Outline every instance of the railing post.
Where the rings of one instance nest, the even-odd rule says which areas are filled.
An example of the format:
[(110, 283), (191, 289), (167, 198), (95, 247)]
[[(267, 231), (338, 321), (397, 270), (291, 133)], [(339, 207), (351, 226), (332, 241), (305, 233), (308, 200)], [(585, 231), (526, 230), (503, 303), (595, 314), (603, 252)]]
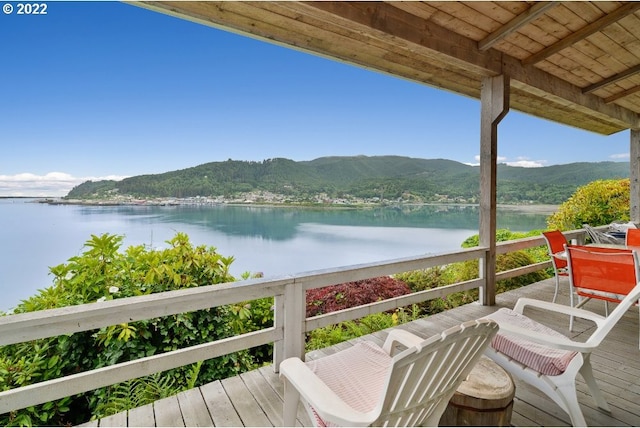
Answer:
[[(286, 330), (285, 325), (285, 298), (284, 294), (278, 294), (274, 296), (274, 305), (273, 309), (274, 313), (273, 320), (275, 331), (281, 330), (283, 333), (283, 338)], [(275, 373), (279, 372), (279, 365), (284, 359), (284, 346), (285, 340), (283, 339), (275, 341), (273, 345), (273, 366)]]
[(297, 357), (304, 360), (305, 349), (304, 336), (304, 324), (306, 316), (306, 306), (305, 295), (302, 284), (296, 284), (294, 279), (294, 281), (286, 285), (284, 295), (276, 296), (275, 301), (275, 307), (274, 322), (275, 328), (284, 328), (283, 341), (274, 345), (274, 370), (278, 373), (280, 363), (285, 359), (291, 357)]
[[(490, 268), (487, 263), (490, 258), (490, 251), (488, 248), (484, 253), (483, 257), (479, 258), (478, 263), (478, 269), (479, 277), (482, 281), (482, 285), (479, 291), (479, 302), (484, 305), (485, 303), (488, 290), (487, 281), (487, 269)], [(494, 277), (493, 277), (495, 282), (495, 275)]]

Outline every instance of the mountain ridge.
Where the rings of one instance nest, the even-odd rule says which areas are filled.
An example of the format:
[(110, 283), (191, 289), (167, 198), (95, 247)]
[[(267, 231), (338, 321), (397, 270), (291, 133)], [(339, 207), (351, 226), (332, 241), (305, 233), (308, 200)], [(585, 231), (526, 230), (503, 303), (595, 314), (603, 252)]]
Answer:
[[(477, 203), (479, 195), (479, 167), (447, 159), (427, 159), (398, 156), (369, 156), (359, 155), (322, 157), (309, 161), (295, 161), (284, 158), (274, 158), (261, 161), (243, 161), (233, 160), (210, 162), (187, 168), (158, 174), (148, 174), (130, 177), (119, 181), (87, 181), (73, 188), (65, 198), (72, 199), (107, 198), (114, 195), (128, 195), (132, 197), (181, 198), (200, 196), (230, 196), (251, 192), (271, 192), (299, 202), (309, 201), (321, 194), (331, 198), (347, 196), (358, 198), (375, 198), (411, 202), (460, 202)], [(558, 204), (563, 202), (580, 186), (596, 180), (629, 178), (629, 162), (581, 162), (535, 168), (514, 167), (503, 164), (498, 164), (498, 203), (525, 203)]]

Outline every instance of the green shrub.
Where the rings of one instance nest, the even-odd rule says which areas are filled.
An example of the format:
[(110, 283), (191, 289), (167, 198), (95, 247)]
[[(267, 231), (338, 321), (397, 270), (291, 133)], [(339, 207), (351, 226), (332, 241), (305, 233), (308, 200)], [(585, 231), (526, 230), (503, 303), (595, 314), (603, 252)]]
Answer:
[(335, 325), (331, 325), (311, 331), (307, 336), (306, 343), (306, 350), (308, 351), (325, 348), (339, 343), (399, 325), (418, 319), (420, 316), (419, 308), (415, 305), (410, 308), (398, 308), (392, 313), (382, 313), (372, 314), (357, 320), (342, 322)]
[(580, 187), (576, 191), (568, 200), (561, 204), (557, 211), (547, 219), (548, 229), (566, 230), (579, 229), (586, 223), (594, 226), (607, 225), (614, 221), (628, 221), (630, 217), (630, 179), (621, 179), (619, 180), (599, 180)]
[(440, 266), (434, 266), (436, 267), (426, 269), (411, 271), (394, 275), (394, 277), (403, 281), (408, 284), (412, 292), (424, 291), (451, 283), (446, 279), (446, 267)]
[[(475, 279), (479, 276), (478, 260), (470, 260), (443, 266), (397, 274), (394, 277), (407, 283), (413, 292), (420, 291)], [(506, 254), (496, 255), (497, 272), (513, 269), (549, 259), (546, 247), (536, 247)], [(419, 305), (423, 315), (430, 315), (478, 300), (478, 290), (471, 290), (463, 292), (453, 293), (443, 298), (438, 298), (426, 301)], [(509, 279), (497, 281), (495, 292), (499, 293), (549, 278), (551, 273), (543, 270)], [(541, 231), (536, 230), (525, 233), (512, 232), (505, 229), (501, 229), (496, 232), (496, 240), (500, 242), (540, 235)], [(465, 240), (462, 244), (462, 248), (471, 248), (479, 245), (479, 235), (473, 235)]]
[[(0, 347), (0, 390), (5, 390), (220, 339), (273, 325), (272, 299), (262, 299), (159, 318), (120, 324), (86, 332)], [(69, 259), (67, 263), (51, 268), (54, 279), (54, 285), (21, 302), (13, 312), (20, 313), (86, 303), (234, 281), (228, 270), (234, 258), (220, 256), (213, 247), (193, 246), (185, 234), (179, 233), (168, 242), (169, 249), (151, 250), (142, 246), (129, 247), (124, 253), (119, 252), (123, 237), (114, 235), (91, 236), (83, 254)], [(0, 425), (60, 425), (75, 424), (123, 410), (130, 404), (141, 405), (167, 394), (246, 371), (270, 358), (270, 347), (259, 347), (208, 360), (198, 364), (169, 370), (163, 374), (130, 381), (49, 403), (24, 409), (0, 416)]]

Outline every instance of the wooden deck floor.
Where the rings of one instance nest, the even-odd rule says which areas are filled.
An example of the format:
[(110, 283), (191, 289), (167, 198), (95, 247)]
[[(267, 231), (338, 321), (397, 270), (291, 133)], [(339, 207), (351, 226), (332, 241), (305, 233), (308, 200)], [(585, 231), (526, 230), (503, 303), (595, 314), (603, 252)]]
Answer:
[[(268, 366), (239, 376), (211, 383), (156, 402), (149, 405), (85, 424), (91, 426), (279, 426), (282, 422), (282, 406), (283, 386), (272, 367)], [(631, 309), (607, 338), (602, 347), (591, 357), (595, 376), (612, 410), (610, 415), (599, 411), (594, 404), (582, 379), (578, 379), (579, 400), (588, 425), (593, 426), (640, 426), (640, 364), (638, 312)], [(518, 289), (497, 296), (497, 307), (484, 307), (478, 304), (467, 305), (401, 326), (425, 338), (466, 320), (480, 318), (500, 307), (512, 307), (518, 297), (524, 296), (551, 301), (553, 290), (553, 279)], [(528, 385), (516, 381), (516, 394), (511, 422), (512, 426), (570, 426), (569, 418), (556, 404)], [(352, 345), (352, 341), (307, 354), (307, 359), (314, 359)], [(587, 337), (592, 330), (592, 324), (577, 319), (573, 337)], [(568, 334), (568, 319), (554, 318), (546, 320), (557, 329)], [(600, 302), (589, 302), (585, 308), (600, 313), (604, 313), (604, 304)], [(311, 426), (310, 420), (300, 406), (299, 413), (299, 425)], [(355, 340), (369, 339), (381, 343), (386, 336), (386, 331)], [(567, 282), (559, 298), (560, 303), (568, 303)], [(526, 313), (536, 319), (537, 314), (533, 312)]]

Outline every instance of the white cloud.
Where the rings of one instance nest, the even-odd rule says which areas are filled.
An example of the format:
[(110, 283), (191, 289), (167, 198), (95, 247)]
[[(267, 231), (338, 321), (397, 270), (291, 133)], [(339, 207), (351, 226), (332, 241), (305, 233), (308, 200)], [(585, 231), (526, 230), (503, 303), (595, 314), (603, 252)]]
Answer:
[(621, 153), (619, 154), (615, 154), (608, 156), (612, 159), (630, 159), (630, 154), (628, 153)]
[(31, 173), (23, 173), (12, 175), (0, 175), (0, 196), (55, 197), (65, 196), (73, 187), (89, 180), (95, 181), (104, 180), (114, 180), (118, 181), (127, 177), (114, 175), (101, 177), (75, 177), (67, 173), (61, 172), (51, 172), (44, 175), (39, 175)]
[(463, 162), (467, 165), (472, 166), (479, 166), (480, 164), (480, 157), (479, 155), (475, 155), (474, 158), (475, 162)]
[(544, 167), (546, 163), (546, 161), (533, 161), (525, 159), (519, 159), (519, 160), (511, 162), (505, 162), (507, 165), (516, 167), (533, 168)]
[[(532, 161), (524, 157), (520, 157), (515, 161), (508, 161), (506, 157), (500, 157), (500, 155), (497, 159), (497, 163), (503, 163), (510, 166), (530, 168), (546, 166), (547, 162), (544, 160)], [(475, 158), (476, 162), (474, 163), (467, 163), (467, 165), (474, 166), (479, 166), (480, 162), (480, 156), (476, 154)]]
[[(479, 165), (480, 163), (480, 155), (475, 155), (474, 158), (476, 162), (475, 165)], [(507, 159), (506, 157), (502, 157), (498, 156), (497, 159), (497, 163), (499, 163), (503, 162)]]

